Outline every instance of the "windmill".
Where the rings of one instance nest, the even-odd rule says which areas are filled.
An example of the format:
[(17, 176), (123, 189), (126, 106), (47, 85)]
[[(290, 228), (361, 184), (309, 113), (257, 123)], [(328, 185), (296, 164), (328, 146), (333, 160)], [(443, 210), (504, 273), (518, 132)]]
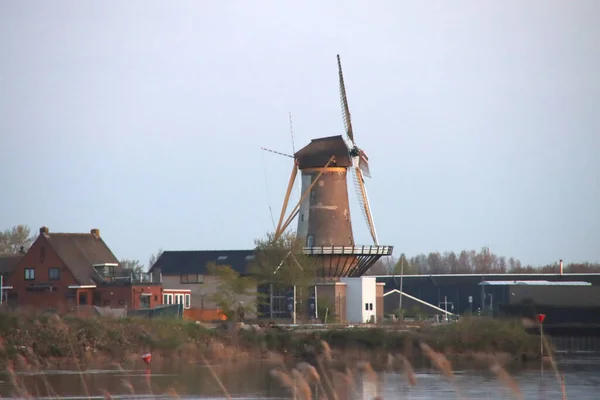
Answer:
[[(343, 119), (346, 139), (341, 135), (313, 139), (309, 144), (291, 155), (278, 153), (294, 159), (293, 166), (279, 220), (276, 229), (275, 238), (279, 237), (288, 227), (294, 219), (298, 216), (297, 237), (305, 243), (304, 252), (321, 260), (321, 270), (324, 278), (331, 278), (349, 276), (360, 276), (366, 272), (370, 266), (383, 256), (392, 255), (393, 246), (380, 246), (378, 240), (368, 199), (364, 177), (370, 177), (369, 162), (365, 152), (355, 143), (340, 58), (338, 54), (338, 70)], [(353, 235), (348, 193), (347, 170), (351, 169), (359, 202), (373, 241), (373, 245), (365, 246), (356, 246)], [(298, 170), (301, 172), (301, 198), (286, 219), (285, 215)]]

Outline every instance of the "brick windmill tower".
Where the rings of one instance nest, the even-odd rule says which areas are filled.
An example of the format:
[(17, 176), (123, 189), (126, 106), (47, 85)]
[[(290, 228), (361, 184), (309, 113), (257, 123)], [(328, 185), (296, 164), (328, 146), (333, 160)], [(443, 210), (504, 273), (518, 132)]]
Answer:
[[(314, 139), (307, 145), (293, 155), (294, 163), (275, 236), (281, 235), (296, 217), (298, 218), (297, 235), (305, 243), (304, 252), (318, 259), (322, 278), (356, 277), (361, 276), (381, 257), (392, 255), (393, 246), (380, 246), (378, 240), (367, 195), (364, 177), (370, 177), (368, 158), (363, 150), (356, 145), (348, 104), (339, 54), (337, 58), (341, 101), (346, 139), (341, 135)], [(352, 174), (358, 199), (373, 241), (373, 245), (357, 246), (354, 241), (348, 191), (348, 169)], [(300, 200), (284, 222), (284, 218), (298, 170), (301, 176), (302, 194)]]

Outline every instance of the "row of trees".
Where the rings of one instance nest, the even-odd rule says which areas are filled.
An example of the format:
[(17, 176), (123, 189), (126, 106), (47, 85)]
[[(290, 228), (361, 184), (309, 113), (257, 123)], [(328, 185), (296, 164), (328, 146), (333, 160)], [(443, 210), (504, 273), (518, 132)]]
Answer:
[[(479, 273), (484, 274), (521, 273), (525, 274), (540, 273), (559, 273), (560, 265), (558, 261), (554, 263), (536, 267), (529, 265), (523, 266), (519, 260), (512, 257), (508, 258), (492, 253), (489, 248), (484, 247), (478, 252), (474, 250), (464, 250), (457, 254), (453, 252), (421, 254), (408, 258), (402, 253), (397, 260), (390, 257), (379, 261), (369, 270), (368, 275), (399, 274), (402, 270), (405, 275), (434, 274), (462, 274)], [(570, 263), (563, 265), (563, 273), (581, 273), (600, 272), (600, 263)]]
[[(559, 271), (559, 262), (540, 266), (523, 265), (519, 260), (511, 257), (498, 256), (485, 247), (478, 252), (474, 250), (464, 250), (458, 253), (453, 252), (421, 254), (409, 258), (403, 254), (396, 259), (392, 257), (382, 259), (369, 270), (368, 275), (399, 274), (402, 268), (405, 274), (419, 274), (511, 273), (550, 273)], [(287, 255), (290, 250), (297, 256), (285, 258), (284, 265), (292, 263), (297, 264), (295, 260), (302, 259), (300, 243), (296, 243), (295, 237), (291, 234), (283, 236), (274, 242), (272, 233), (265, 238), (254, 241), (259, 255), (256, 259), (262, 259), (267, 264)], [(18, 254), (22, 248), (25, 252), (37, 237), (37, 232), (32, 235), (30, 228), (26, 225), (18, 225), (0, 232), (0, 255)], [(147, 266), (137, 259), (122, 259), (121, 263), (126, 269), (138, 272), (148, 270), (156, 261), (163, 250), (159, 250), (149, 258)], [(564, 273), (577, 273), (600, 272), (600, 263), (569, 263), (564, 266)], [(289, 273), (290, 269), (281, 267), (278, 273), (282, 276)]]

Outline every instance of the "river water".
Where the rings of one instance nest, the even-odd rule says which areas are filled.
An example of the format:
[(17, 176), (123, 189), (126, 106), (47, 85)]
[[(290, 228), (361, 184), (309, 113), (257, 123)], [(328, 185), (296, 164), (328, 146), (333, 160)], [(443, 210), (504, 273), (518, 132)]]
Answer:
[[(18, 373), (16, 379), (27, 389), (28, 395), (38, 398), (104, 398), (105, 391), (111, 394), (112, 398), (161, 398), (214, 399), (226, 398), (221, 387), (208, 368), (198, 363), (184, 367), (165, 371), (153, 366), (149, 369), (129, 370), (108, 369), (86, 371), (82, 373), (75, 371), (47, 371), (43, 373)], [(488, 370), (455, 370), (455, 386), (433, 368), (415, 368), (415, 375), (417, 382), (416, 386), (410, 386), (404, 374), (396, 372), (383, 372), (375, 374), (357, 373), (352, 383), (338, 392), (340, 399), (372, 399), (379, 395), (382, 399), (484, 399), (489, 400), (514, 398), (507, 386)], [(261, 364), (231, 366), (217, 365), (213, 369), (231, 397), (243, 399), (272, 399), (292, 398), (291, 392), (279, 384), (269, 373), (270, 368)], [(559, 369), (564, 378), (568, 399), (600, 399), (600, 354), (579, 354), (558, 357)], [(549, 366), (542, 368), (538, 367), (509, 371), (519, 387), (524, 399), (562, 399), (561, 386)], [(25, 393), (16, 391), (9, 375), (3, 372), (0, 376), (0, 395), (4, 398), (25, 397)], [(314, 387), (314, 399), (319, 398), (318, 387)]]

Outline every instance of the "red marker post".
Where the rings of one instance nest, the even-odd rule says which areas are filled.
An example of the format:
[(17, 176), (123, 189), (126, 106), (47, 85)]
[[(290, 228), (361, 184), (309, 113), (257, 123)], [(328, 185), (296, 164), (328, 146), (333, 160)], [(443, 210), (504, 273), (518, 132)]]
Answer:
[(540, 353), (543, 363), (543, 323), (545, 319), (546, 315), (544, 314), (537, 314), (537, 318), (540, 328)]
[(546, 315), (544, 314), (537, 314), (537, 318), (540, 325), (544, 322)]
[(143, 361), (147, 364), (149, 364), (151, 363), (151, 359), (152, 357), (151, 353), (146, 353), (141, 356), (141, 357)]

